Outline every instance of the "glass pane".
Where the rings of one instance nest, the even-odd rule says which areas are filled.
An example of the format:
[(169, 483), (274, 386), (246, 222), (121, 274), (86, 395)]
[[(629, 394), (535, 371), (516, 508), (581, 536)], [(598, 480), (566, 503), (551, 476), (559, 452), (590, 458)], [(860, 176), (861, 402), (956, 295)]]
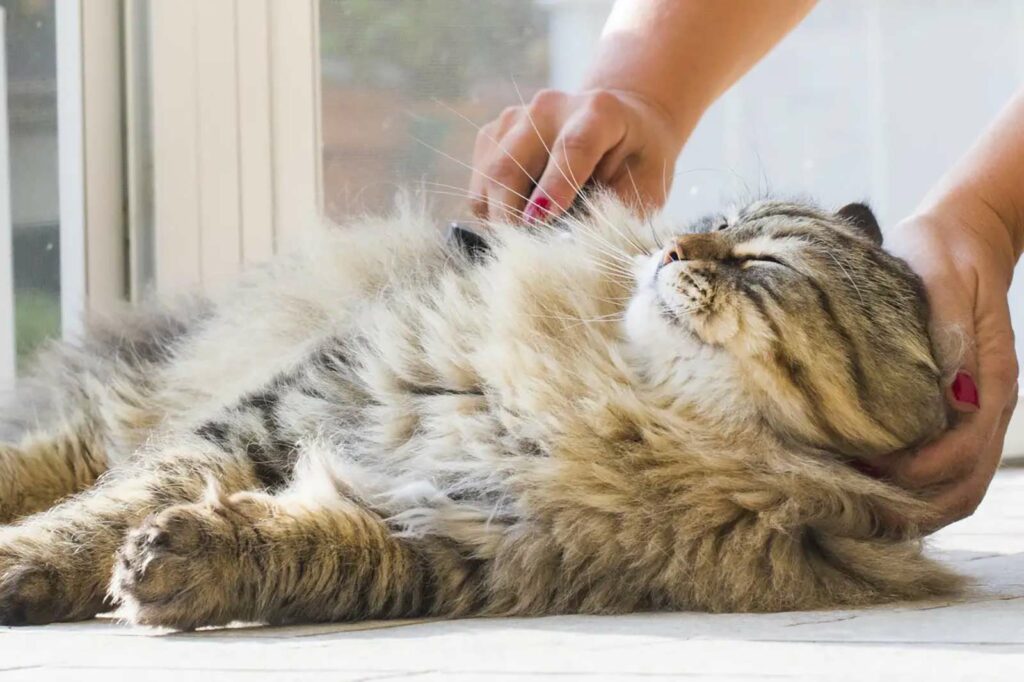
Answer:
[(59, 230), (56, 83), (55, 4), (53, 0), (0, 0), (7, 17), (6, 33), (11, 186), (11, 206), (13, 226), (16, 343), (19, 361), (23, 362), (42, 340), (60, 334)]
[(465, 191), (470, 172), (461, 164), (470, 161), (476, 130), (470, 121), (482, 126), (505, 107), (519, 101), (518, 89), (526, 99), (548, 82), (547, 17), (531, 2), (510, 0), (321, 0), (321, 29), (325, 210), (335, 220), (367, 210), (383, 210), (392, 206), (397, 187), (422, 187), (439, 211), (456, 211), (465, 202), (456, 195)]

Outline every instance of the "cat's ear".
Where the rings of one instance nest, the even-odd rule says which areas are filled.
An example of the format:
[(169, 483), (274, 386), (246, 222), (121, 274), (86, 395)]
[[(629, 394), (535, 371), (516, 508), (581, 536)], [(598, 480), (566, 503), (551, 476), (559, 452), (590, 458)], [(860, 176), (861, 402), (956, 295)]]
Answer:
[(838, 210), (837, 215), (847, 223), (859, 230), (874, 243), (882, 245), (883, 237), (878, 221), (869, 206), (863, 203), (851, 203)]

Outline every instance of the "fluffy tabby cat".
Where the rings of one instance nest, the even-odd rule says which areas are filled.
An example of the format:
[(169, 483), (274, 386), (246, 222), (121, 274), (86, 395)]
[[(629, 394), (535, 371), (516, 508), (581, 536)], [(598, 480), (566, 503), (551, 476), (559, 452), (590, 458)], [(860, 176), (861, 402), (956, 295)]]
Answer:
[(460, 249), (415, 211), (322, 233), (308, 249), (249, 275), (225, 294), (122, 319), (76, 343), (62, 343), (41, 359), (32, 392), (24, 388), (6, 413), (25, 412), (19, 432), (0, 448), (0, 532), (0, 623), (23, 624), (88, 618), (115, 605), (130, 621), (185, 629), (239, 620), (275, 623), (425, 616), (625, 612), (658, 609), (768, 611), (865, 604), (954, 592), (960, 579), (922, 555), (918, 530), (929, 507), (893, 486), (858, 473), (850, 461), (923, 443), (947, 427), (943, 370), (930, 339), (922, 284), (903, 262), (884, 253), (875, 220), (861, 204), (831, 214), (804, 204), (759, 201), (728, 217), (709, 218), (682, 235), (642, 222), (608, 199), (587, 217), (567, 220), (567, 229), (498, 227), (483, 249)]

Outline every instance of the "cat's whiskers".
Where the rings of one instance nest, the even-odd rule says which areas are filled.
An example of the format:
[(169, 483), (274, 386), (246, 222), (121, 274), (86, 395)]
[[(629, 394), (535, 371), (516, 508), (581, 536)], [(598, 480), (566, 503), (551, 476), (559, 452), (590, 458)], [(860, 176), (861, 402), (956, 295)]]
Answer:
[[(472, 166), (415, 136), (409, 135), (412, 139), (426, 148), (455, 163), (472, 172), (477, 171)], [(529, 198), (491, 176), (481, 173), (482, 176), (511, 193), (521, 198), (525, 201), (529, 201)]]
[[(533, 177), (526, 169), (501, 143), (497, 138), (484, 131), (483, 127), (473, 121), (468, 117), (454, 108), (435, 97), (432, 100), (460, 118), (476, 130), (478, 134), (482, 134), (499, 148), (504, 155), (510, 159), (523, 173), (526, 177), (530, 179), (532, 185), (536, 185), (538, 179)], [(517, 192), (512, 192), (528, 202), (528, 198)], [(510, 188), (502, 185), (506, 189)]]
[[(643, 200), (631, 170), (628, 166), (624, 166), (631, 184), (639, 206), (643, 206)], [(656, 250), (660, 250), (660, 242), (653, 230), (653, 222), (650, 217), (645, 215), (644, 220), (651, 226), (654, 239), (651, 248)], [(651, 249), (643, 249), (644, 254), (648, 256), (652, 255)], [(630, 229), (630, 233), (639, 241), (639, 237)]]

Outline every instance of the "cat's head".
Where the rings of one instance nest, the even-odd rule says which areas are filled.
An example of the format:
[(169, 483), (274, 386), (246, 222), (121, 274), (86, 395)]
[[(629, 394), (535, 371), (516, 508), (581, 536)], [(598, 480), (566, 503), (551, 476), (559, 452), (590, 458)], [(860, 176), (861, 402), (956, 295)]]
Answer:
[(658, 252), (638, 262), (637, 287), (626, 318), (627, 334), (651, 362), (651, 373), (723, 416), (734, 410), (738, 417), (759, 419), (786, 439), (855, 456), (881, 454), (920, 443), (938, 434), (948, 424), (942, 372), (929, 333), (928, 307), (921, 281), (905, 263), (882, 250), (879, 226), (868, 207), (854, 203), (833, 214), (804, 204), (763, 201), (748, 206), (731, 216), (710, 217), (666, 242)]

